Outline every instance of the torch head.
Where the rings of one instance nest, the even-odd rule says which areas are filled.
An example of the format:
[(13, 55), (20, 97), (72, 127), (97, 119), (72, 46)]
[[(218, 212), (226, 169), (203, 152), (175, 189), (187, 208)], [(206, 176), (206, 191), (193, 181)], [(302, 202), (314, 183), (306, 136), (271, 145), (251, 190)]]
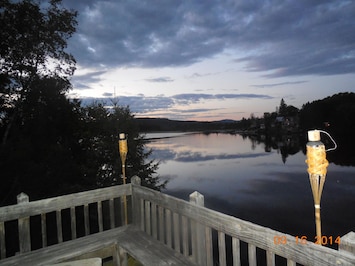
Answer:
[(127, 139), (125, 134), (124, 133), (120, 133), (119, 136), (119, 151), (122, 163), (122, 165), (124, 165), (126, 160), (126, 158), (128, 151)]
[(318, 130), (310, 130), (312, 131), (308, 131), (308, 140), (311, 141), (319, 141), (321, 140), (320, 135), (320, 131)]

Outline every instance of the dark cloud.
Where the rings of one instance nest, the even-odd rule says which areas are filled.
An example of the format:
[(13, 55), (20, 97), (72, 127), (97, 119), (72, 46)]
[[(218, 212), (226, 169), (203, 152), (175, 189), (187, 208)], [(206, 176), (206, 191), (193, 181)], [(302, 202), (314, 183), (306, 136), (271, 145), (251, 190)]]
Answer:
[(184, 66), (209, 58), (228, 49), (245, 55), (234, 60), (245, 62), (249, 71), (274, 71), (268, 76), (320, 75), (329, 75), (355, 72), (355, 1), (335, 0), (313, 1), (304, 0), (296, 1), (161, 1), (153, 0), (145, 2), (136, 0), (126, 1), (109, 0), (105, 1), (72, 0), (64, 0), (64, 5), (79, 11), (79, 23), (77, 32), (70, 41), (69, 48), (81, 65), (89, 67), (106, 66), (106, 67), (129, 66), (151, 67)]
[(81, 74), (76, 74), (72, 79), (73, 87), (74, 85), (75, 89), (90, 89), (90, 86), (86, 84), (90, 84), (95, 83), (101, 81), (100, 75), (104, 74), (107, 71), (95, 71), (93, 72), (92, 72), (80, 75)]

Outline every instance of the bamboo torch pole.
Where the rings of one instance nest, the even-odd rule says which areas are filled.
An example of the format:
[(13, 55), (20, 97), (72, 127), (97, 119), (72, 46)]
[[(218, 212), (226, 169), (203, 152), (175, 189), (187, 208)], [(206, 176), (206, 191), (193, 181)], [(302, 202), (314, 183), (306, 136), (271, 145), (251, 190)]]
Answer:
[(307, 144), (307, 158), (306, 162), (308, 165), (308, 170), (311, 187), (314, 200), (315, 216), (316, 231), (318, 243), (322, 244), (321, 222), (320, 209), (320, 205), (321, 197), (327, 171), (328, 162), (326, 159), (326, 152), (324, 144), (320, 140), (320, 131), (316, 130), (308, 131), (308, 138), (309, 142)]
[[(128, 151), (127, 139), (125, 134), (124, 133), (120, 133), (119, 136), (119, 151), (122, 164), (122, 173), (123, 183), (125, 186), (126, 182), (126, 173), (125, 164)], [(123, 198), (124, 204), (124, 210), (125, 222), (126, 226), (128, 224), (127, 205), (127, 199), (125, 194)]]

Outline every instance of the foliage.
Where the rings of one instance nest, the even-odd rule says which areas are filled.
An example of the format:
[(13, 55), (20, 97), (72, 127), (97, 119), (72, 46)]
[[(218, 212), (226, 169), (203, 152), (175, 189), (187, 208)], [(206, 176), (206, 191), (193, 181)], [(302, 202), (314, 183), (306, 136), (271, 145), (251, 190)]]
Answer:
[(97, 181), (97, 186), (105, 186), (115, 184), (122, 184), (121, 173), (122, 166), (118, 150), (118, 137), (119, 133), (126, 133), (128, 141), (128, 151), (126, 163), (126, 175), (129, 181), (130, 177), (137, 175), (142, 179), (142, 185), (157, 189), (163, 188), (164, 184), (159, 184), (159, 179), (155, 174), (158, 164), (152, 161), (147, 161), (151, 151), (146, 151), (143, 137), (139, 134), (139, 130), (134, 120), (134, 117), (128, 107), (124, 107), (115, 105), (112, 109), (107, 109), (103, 103), (94, 102), (90, 105), (82, 109), (85, 125), (84, 146), (88, 148), (88, 159), (92, 164), (86, 164), (91, 167), (86, 169), (88, 176), (93, 175), (92, 177)]
[(0, 166), (1, 170), (0, 205), (13, 204), (17, 194), (24, 192), (30, 195), (31, 200), (121, 183), (120, 174), (121, 167), (117, 149), (118, 133), (123, 132), (128, 133), (129, 148), (127, 176), (139, 175), (143, 180), (142, 184), (159, 189), (165, 184), (159, 184), (159, 178), (154, 174), (159, 164), (146, 160), (151, 152), (145, 150), (144, 141), (138, 133), (138, 129), (133, 122), (134, 118), (128, 107), (115, 106), (111, 111), (102, 104), (95, 103), (83, 108), (79, 100), (69, 100), (65, 95), (71, 88), (70, 78), (75, 68), (75, 59), (65, 51), (68, 38), (75, 32), (76, 20), (76, 12), (64, 9), (60, 6), (61, 0), (51, 0), (47, 8), (32, 0), (16, 1), (1, 0), (0, 5), (0, 21), (3, 26), (1, 30), (0, 55), (0, 136)]
[(2, 26), (0, 33), (1, 40), (0, 45), (0, 81), (1, 125), (4, 131), (2, 137), (2, 142), (5, 143), (12, 127), (14, 120), (23, 115), (22, 104), (32, 93), (31, 88), (42, 78), (53, 78), (67, 84), (61, 87), (56, 87), (61, 92), (70, 89), (68, 78), (74, 73), (75, 67), (75, 61), (73, 56), (65, 52), (67, 41), (75, 31), (76, 21), (76, 12), (67, 10), (60, 7), (61, 0), (51, 0), (48, 8), (43, 10), (38, 3), (29, 0), (17, 2), (7, 0), (0, 1), (0, 23)]
[(0, 125), (1, 147), (0, 153), (2, 174), (1, 201), (5, 202), (9, 197), (14, 198), (15, 193), (25, 191), (35, 198), (50, 194), (61, 193), (75, 178), (79, 178), (74, 153), (78, 148), (75, 132), (78, 118), (77, 114), (78, 105), (66, 99), (65, 94), (71, 87), (69, 80), (75, 69), (75, 60), (71, 55), (65, 52), (68, 38), (75, 32), (76, 20), (76, 12), (69, 11), (60, 7), (61, 0), (52, 0), (46, 9), (42, 8), (39, 3), (30, 0), (20, 1), (15, 1), (2, 0), (0, 4), (0, 22), (2, 26), (1, 32), (0, 53)]
[(10, 77), (15, 84), (23, 89), (27, 89), (28, 85), (34, 77), (41, 76), (62, 76), (64, 78), (72, 75), (75, 69), (75, 61), (73, 56), (65, 52), (67, 41), (73, 34), (77, 23), (76, 18), (77, 13), (60, 7), (61, 0), (51, 0), (50, 5), (46, 10), (42, 10), (39, 4), (29, 0), (12, 3), (14, 2), (5, 0), (1, 2), (0, 16), (2, 28), (1, 33), (1, 43), (0, 47), (1, 59), (1, 73)]
[(79, 158), (78, 154), (81, 148), (79, 144), (77, 127), (79, 119), (79, 102), (70, 102), (59, 89), (66, 85), (55, 79), (48, 79), (40, 79), (32, 83), (31, 89), (26, 98), (22, 101), (21, 108), (21, 113), (14, 118), (10, 135), (7, 142), (1, 145), (0, 156), (0, 166), (2, 170), (2, 179), (1, 193), (3, 201), (8, 197), (14, 198), (15, 195), (23, 191), (29, 194), (33, 198), (40, 198), (49, 195), (56, 195), (64, 193), (67, 190), (73, 190), (74, 184), (84, 183), (80, 179), (81, 175), (77, 166)]

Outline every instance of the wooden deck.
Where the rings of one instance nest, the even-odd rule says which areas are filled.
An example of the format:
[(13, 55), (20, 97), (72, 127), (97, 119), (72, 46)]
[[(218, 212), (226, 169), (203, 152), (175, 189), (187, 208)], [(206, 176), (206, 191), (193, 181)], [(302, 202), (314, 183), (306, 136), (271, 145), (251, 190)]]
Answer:
[(189, 259), (171, 249), (167, 248), (160, 242), (151, 237), (132, 225), (128, 225), (105, 231), (69, 241), (64, 242), (44, 248), (20, 254), (0, 261), (0, 264), (5, 266), (16, 265), (52, 265), (63, 262), (67, 262), (66, 266), (71, 266), (68, 262), (81, 260), (89, 258), (106, 258), (111, 257), (115, 265), (126, 265), (128, 260), (127, 254), (130, 254), (135, 260), (144, 262), (144, 265), (157, 266), (171, 265), (178, 266), (186, 266), (195, 265)]
[[(139, 178), (134, 177), (131, 184), (95, 190), (37, 201), (29, 202), (26, 195), (20, 194), (18, 198), (19, 204), (0, 208), (0, 265), (47, 265), (86, 258), (104, 258), (111, 257), (116, 265), (127, 265), (127, 253), (145, 265), (277, 265), (281, 262), (285, 265), (355, 265), (355, 232), (350, 232), (342, 237), (338, 251), (306, 241), (297, 244), (293, 236), (264, 227), (205, 208), (203, 196), (197, 192), (190, 194), (190, 203), (141, 186)], [(123, 198), (127, 198), (129, 209), (129, 225), (125, 225), (122, 206)], [(276, 245), (274, 241), (274, 236), (282, 236), (284, 243)]]

